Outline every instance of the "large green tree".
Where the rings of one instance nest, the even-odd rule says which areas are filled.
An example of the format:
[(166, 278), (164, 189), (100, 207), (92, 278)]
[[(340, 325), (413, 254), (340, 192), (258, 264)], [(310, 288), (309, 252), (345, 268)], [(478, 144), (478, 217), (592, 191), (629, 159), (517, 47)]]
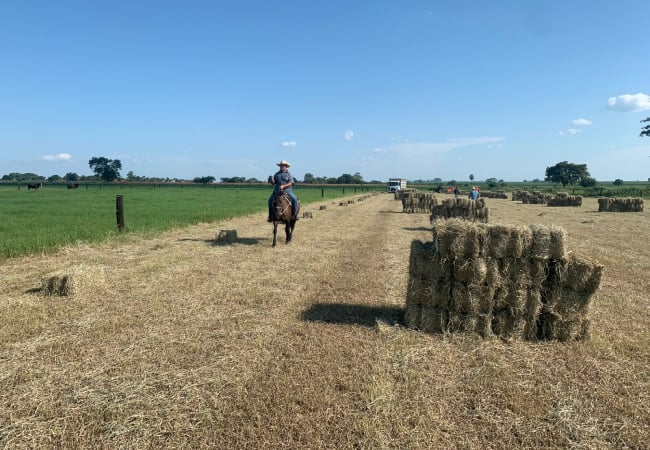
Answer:
[(590, 177), (586, 164), (575, 164), (564, 161), (556, 164), (556, 165), (546, 168), (546, 172), (545, 181), (549, 181), (555, 183), (561, 183), (563, 187), (565, 187), (570, 184), (578, 184)]
[(120, 160), (115, 159), (115, 160), (108, 159), (104, 157), (93, 157), (89, 162), (89, 166), (99, 178), (107, 182), (111, 182), (117, 179), (121, 178), (119, 171), (122, 167)]
[[(640, 135), (640, 136), (644, 137), (642, 136), (650, 137), (650, 123), (649, 124), (643, 127), (641, 132)], [(649, 116), (648, 118), (641, 120), (641, 123), (646, 122), (650, 122), (650, 118)]]

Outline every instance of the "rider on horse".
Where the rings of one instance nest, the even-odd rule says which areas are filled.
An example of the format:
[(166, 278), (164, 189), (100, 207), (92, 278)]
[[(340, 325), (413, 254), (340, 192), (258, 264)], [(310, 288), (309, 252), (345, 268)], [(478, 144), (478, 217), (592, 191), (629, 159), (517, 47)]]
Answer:
[(283, 192), (288, 195), (291, 200), (292, 206), (292, 220), (298, 220), (297, 216), (298, 210), (298, 201), (292, 190), (293, 185), (295, 180), (288, 170), (291, 164), (284, 160), (277, 164), (281, 169), (272, 176), (270, 176), (268, 182), (275, 185), (274, 191), (268, 201), (269, 213), (268, 222), (273, 222), (273, 212), (272, 205), (273, 197), (278, 193)]

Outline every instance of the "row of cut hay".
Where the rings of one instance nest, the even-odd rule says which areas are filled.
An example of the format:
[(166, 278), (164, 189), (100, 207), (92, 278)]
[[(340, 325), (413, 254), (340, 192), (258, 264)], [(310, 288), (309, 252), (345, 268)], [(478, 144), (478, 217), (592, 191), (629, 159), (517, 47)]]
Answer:
[[(456, 220), (435, 223), (432, 242), (414, 241), (412, 245), (405, 319), (407, 326), (431, 333), (464, 332), (477, 333), (482, 336), (498, 336), (510, 338), (572, 340), (586, 337), (589, 324), (587, 314), (591, 296), (599, 288), (602, 266), (564, 252), (564, 233), (561, 229), (532, 225), (528, 227), (478, 224)], [(509, 241), (513, 239), (518, 242), (509, 251)]]
[(489, 198), (504, 199), (508, 199), (508, 194), (504, 191), (493, 191), (495, 192), (489, 191), (481, 191), (480, 196), (481, 194), (481, 197)]
[(599, 212), (643, 212), (644, 203), (642, 198), (598, 198)]
[(400, 189), (394, 192), (394, 199), (397, 200), (401, 200), (406, 197), (408, 197), (412, 193), (417, 192), (417, 189), (411, 188), (407, 188), (403, 189)]
[(433, 193), (421, 192), (416, 191), (414, 192), (409, 192), (408, 195), (402, 197), (403, 212), (408, 213), (430, 213), (434, 206), (438, 205), (438, 201)]
[(480, 198), (476, 200), (472, 200), (464, 198), (453, 199), (444, 199), (441, 204), (435, 205), (431, 210), (430, 220), (433, 222), (439, 220), (446, 220), (456, 218), (474, 222), (488, 222), (489, 212), (484, 199)]
[(556, 196), (548, 200), (547, 206), (552, 207), (565, 207), (576, 206), (578, 207), (582, 205), (582, 196), (578, 196), (570, 195), (567, 193), (557, 193)]

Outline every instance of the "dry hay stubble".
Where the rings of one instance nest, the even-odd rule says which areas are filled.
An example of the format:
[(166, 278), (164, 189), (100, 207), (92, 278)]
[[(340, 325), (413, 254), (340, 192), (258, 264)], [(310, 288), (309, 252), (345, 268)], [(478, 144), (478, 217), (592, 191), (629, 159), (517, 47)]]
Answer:
[[(648, 321), (647, 306), (649, 250), (648, 222), (639, 216), (623, 223), (589, 213), (589, 205), (538, 215), (543, 205), (519, 205), (491, 198), (492, 218), (524, 225), (540, 219), (567, 229), (568, 248), (607, 264), (603, 282), (592, 309), (592, 340), (580, 344), (504, 342), (467, 336), (429, 335), (382, 323), (406, 296), (410, 241), (431, 239), (424, 216), (398, 214), (400, 204), (384, 195), (353, 207), (322, 212), (317, 220), (298, 223), (293, 244), (270, 249), (270, 231), (261, 214), (227, 221), (217, 226), (239, 230), (242, 241), (231, 246), (213, 246), (214, 225), (204, 224), (166, 234), (163, 238), (121, 246), (89, 248), (76, 256), (108, 268), (106, 282), (117, 287), (111, 295), (86, 295), (52, 303), (30, 290), (38, 283), (34, 267), (65, 268), (66, 261), (57, 256), (18, 259), (0, 267), (0, 321), (0, 386), (3, 397), (0, 418), (0, 443), (18, 448), (50, 448), (54, 446), (152, 448), (158, 446), (248, 448), (252, 447), (365, 448), (439, 448), (459, 446), (465, 448), (555, 448), (565, 447), (642, 448), (648, 441)], [(320, 304), (323, 320), (303, 320), (303, 313)], [(21, 327), (6, 328), (7, 322), (20, 317)]]

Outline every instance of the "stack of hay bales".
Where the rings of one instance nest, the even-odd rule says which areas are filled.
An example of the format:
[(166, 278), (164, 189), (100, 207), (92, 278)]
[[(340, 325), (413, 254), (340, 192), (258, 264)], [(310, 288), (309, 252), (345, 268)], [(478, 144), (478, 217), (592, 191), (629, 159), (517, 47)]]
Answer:
[(542, 193), (539, 191), (534, 191), (531, 193), (527, 193), (529, 192), (522, 193), (521, 197), (521, 201), (525, 204), (546, 204), (552, 197), (553, 199), (553, 194), (547, 193)]
[(551, 207), (572, 206), (578, 206), (578, 207), (582, 205), (582, 196), (578, 196), (570, 195), (565, 192), (558, 192), (554, 198), (548, 199), (547, 206)]
[(497, 191), (493, 192), (489, 191), (481, 191), (480, 195), (483, 197), (488, 198), (507, 199), (508, 197), (507, 193), (504, 191)]
[(643, 212), (643, 208), (644, 206), (642, 198), (599, 198), (598, 201), (599, 207), (598, 212)]
[(497, 335), (505, 338), (575, 340), (586, 337), (589, 325), (587, 314), (591, 296), (599, 286), (603, 266), (565, 253), (565, 234), (561, 228), (538, 225), (520, 226), (478, 224), (457, 220), (435, 222), (433, 230), (433, 241), (424, 243), (416, 241), (412, 244), (409, 285), (405, 317), (407, 326), (431, 333), (463, 332), (476, 333), (485, 337)]
[(430, 220), (433, 222), (440, 219), (461, 218), (469, 221), (488, 222), (489, 211), (483, 198), (473, 200), (462, 198), (457, 199), (446, 199), (440, 204), (434, 206), (431, 210)]
[(414, 191), (415, 192), (410, 192), (405, 196), (402, 199), (403, 212), (408, 213), (430, 213), (433, 207), (438, 204), (437, 199), (433, 193), (430, 193)]
[(514, 201), (522, 201), (522, 200), (524, 197), (529, 195), (530, 194), (526, 191), (513, 191), (511, 195), (511, 200)]
[(417, 189), (411, 188), (407, 188), (405, 189), (400, 189), (396, 191), (395, 190), (394, 196), (395, 200), (401, 200), (406, 197), (407, 197), (412, 193), (417, 191)]

